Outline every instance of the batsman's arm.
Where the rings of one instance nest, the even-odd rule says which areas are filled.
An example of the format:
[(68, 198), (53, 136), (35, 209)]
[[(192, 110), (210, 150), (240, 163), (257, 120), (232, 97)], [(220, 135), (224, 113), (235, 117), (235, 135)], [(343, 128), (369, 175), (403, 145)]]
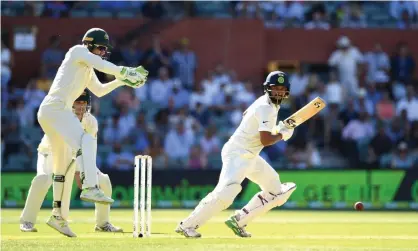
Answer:
[(260, 140), (264, 147), (265, 146), (269, 146), (274, 144), (283, 139), (283, 137), (281, 133), (276, 134), (278, 135), (274, 135), (269, 131), (259, 131), (260, 136)]

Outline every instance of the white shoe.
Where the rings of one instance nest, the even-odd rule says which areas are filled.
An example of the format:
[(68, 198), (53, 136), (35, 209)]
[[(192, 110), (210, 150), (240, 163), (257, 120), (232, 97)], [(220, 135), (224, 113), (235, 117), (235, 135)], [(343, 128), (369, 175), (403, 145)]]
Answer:
[(117, 227), (108, 222), (107, 221), (104, 225), (100, 226), (96, 225), (95, 227), (95, 231), (98, 232), (123, 232), (123, 229), (119, 227)]
[(23, 232), (37, 232), (37, 229), (35, 228), (33, 223), (29, 222), (22, 222), (20, 225), (20, 230)]
[(201, 234), (197, 232), (195, 228), (191, 227), (187, 228), (183, 228), (180, 223), (177, 228), (176, 227), (175, 232), (180, 234), (186, 237), (187, 238), (200, 238), (201, 236)]
[(72, 232), (70, 228), (68, 226), (68, 222), (65, 220), (60, 216), (56, 216), (52, 215), (47, 222), (47, 225), (56, 230), (62, 234), (69, 237), (76, 237), (76, 234)]
[(103, 191), (96, 187), (92, 187), (90, 188), (86, 188), (82, 190), (80, 197), (80, 199), (84, 201), (102, 204), (111, 204), (115, 201), (105, 195), (104, 195)]

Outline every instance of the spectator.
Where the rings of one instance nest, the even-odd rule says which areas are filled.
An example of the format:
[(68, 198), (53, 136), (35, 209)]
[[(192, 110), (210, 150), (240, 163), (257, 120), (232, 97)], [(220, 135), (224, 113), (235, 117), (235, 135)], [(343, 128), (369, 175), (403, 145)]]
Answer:
[(282, 17), (286, 20), (287, 25), (293, 26), (293, 24), (301, 22), (304, 20), (304, 8), (302, 4), (300, 2), (296, 1), (284, 1), (286, 2), (281, 2), (277, 4), (276, 10), (277, 14)]
[(384, 92), (383, 95), (382, 99), (377, 103), (376, 108), (376, 114), (377, 116), (380, 120), (389, 121), (395, 116), (395, 106), (393, 101), (391, 100), (390, 100), (388, 92)]
[(239, 80), (236, 72), (232, 70), (232, 71), (229, 72), (230, 77), (230, 81), (228, 87), (229, 88), (231, 89), (231, 92), (240, 93), (247, 91), (244, 89), (246, 89), (243, 83)]
[(165, 152), (167, 155), (170, 161), (173, 165), (180, 165), (183, 167), (187, 165), (190, 152), (190, 150), (194, 142), (194, 139), (192, 135), (187, 133), (184, 127), (184, 123), (178, 123), (175, 129), (170, 130), (165, 139), (164, 148)]
[(37, 89), (35, 80), (31, 80), (28, 84), (25, 90), (24, 95), (24, 100), (28, 108), (34, 111), (38, 109), (46, 94), (45, 92), (39, 89)]
[(336, 104), (338, 107), (342, 107), (343, 104), (346, 98), (346, 94), (339, 81), (338, 80), (336, 71), (331, 71), (329, 75), (329, 82), (326, 86), (326, 93), (325, 97), (328, 103)]
[[(135, 89), (131, 88), (119, 88), (115, 94), (114, 103), (117, 107), (125, 107), (129, 110), (135, 111), (136, 112), (139, 110), (140, 106), (139, 107), (140, 102), (136, 96), (135, 93)], [(137, 88), (139, 89), (143, 88), (141, 87), (142, 88)]]
[(153, 81), (149, 84), (150, 86), (150, 99), (153, 103), (158, 104), (158, 106), (165, 108), (168, 107), (168, 103), (169, 99), (172, 95), (173, 84), (173, 80), (169, 78), (169, 73), (167, 68), (162, 66), (159, 70), (159, 78)]
[(410, 29), (415, 27), (412, 20), (413, 17), (410, 16), (407, 10), (403, 10), (402, 13), (401, 18), (402, 19), (398, 20), (397, 27), (399, 29)]
[(31, 107), (27, 105), (25, 106), (24, 100), (22, 99), (18, 99), (20, 100), (17, 100), (16, 112), (18, 116), (19, 120), (19, 125), (21, 128), (30, 127), (34, 125), (35, 117), (35, 113), (33, 109)]
[(48, 48), (43, 52), (41, 61), (43, 65), (40, 67), (45, 67), (46, 71), (46, 75), (49, 79), (53, 79), (54, 78), (57, 71), (64, 58), (65, 54), (63, 50), (59, 48), (60, 44), (60, 40), (58, 36), (52, 36), (49, 40), (50, 43)]
[(418, 15), (418, 9), (416, 8), (414, 8), (414, 2), (412, 1), (401, 1), (395, 0), (390, 2), (390, 14), (394, 19), (399, 20), (401, 19), (404, 12), (407, 11), (405, 12), (409, 15), (408, 16), (412, 17), (415, 15), (413, 14)]
[(329, 23), (325, 21), (323, 13), (322, 13), (319, 11), (315, 11), (312, 15), (312, 19), (310, 22), (306, 23), (304, 27), (308, 30), (317, 29), (328, 30), (330, 29), (330, 25)]
[(243, 114), (248, 107), (245, 103), (241, 103), (241, 105), (236, 107), (235, 108), (231, 113), (231, 114), (229, 117), (229, 119), (232, 126), (233, 124), (234, 129), (233, 130), (239, 125), (242, 119), (243, 115)]
[(208, 73), (208, 77), (202, 81), (200, 85), (202, 85), (204, 92), (205, 99), (208, 103), (208, 105), (213, 105), (214, 101), (217, 97), (218, 95), (222, 95), (220, 89), (220, 82), (216, 80), (216, 76), (214, 72), (213, 71), (209, 71)]
[(48, 92), (52, 84), (52, 80), (48, 78), (46, 68), (45, 66), (41, 66), (40, 73), (39, 77), (36, 80), (36, 89), (37, 89), (46, 93)]
[(265, 27), (268, 28), (280, 29), (284, 28), (284, 24), (285, 25), (282, 19), (277, 12), (273, 12), (270, 18), (266, 19), (265, 23)]
[(196, 86), (195, 84), (195, 90), (191, 93), (189, 103), (189, 107), (191, 110), (195, 110), (196, 108), (196, 104), (199, 103), (204, 107), (206, 108), (209, 107), (212, 103), (211, 98), (207, 93), (206, 94), (204, 89), (203, 89), (201, 84), (197, 84)]
[(328, 64), (332, 67), (336, 67), (338, 71), (339, 79), (344, 88), (346, 89), (349, 95), (356, 95), (359, 86), (358, 81), (359, 64), (361, 64), (363, 60), (363, 57), (359, 50), (356, 47), (352, 46), (350, 41), (347, 36), (343, 36), (337, 41), (338, 49), (333, 52), (328, 61)]
[(178, 110), (176, 114), (171, 114), (169, 117), (169, 121), (172, 126), (174, 126), (179, 123), (183, 123), (185, 130), (188, 135), (194, 136), (194, 130), (200, 128), (200, 124), (198, 122), (194, 117), (190, 115), (187, 107), (182, 107), (182, 108)]
[(366, 85), (367, 90), (366, 95), (366, 99), (370, 100), (372, 103), (374, 107), (376, 107), (379, 101), (382, 99), (383, 95), (382, 93), (377, 91), (376, 88), (377, 87), (373, 84), (368, 84), (370, 85)]
[(410, 153), (407, 145), (405, 142), (401, 142), (398, 146), (397, 151), (392, 158), (391, 165), (392, 168), (403, 169), (408, 169), (412, 168), (413, 165), (415, 160), (414, 156)]
[(226, 93), (229, 95), (233, 95), (233, 97), (236, 103), (239, 104), (244, 104), (248, 106), (257, 99), (253, 90), (253, 86), (252, 82), (248, 81), (247, 81), (244, 86), (244, 88), (242, 91), (228, 92)]
[(137, 39), (133, 39), (126, 47), (125, 45), (121, 51), (122, 60), (124, 61), (124, 65), (132, 67), (136, 67), (140, 65), (141, 59), (142, 54), (139, 48), (138, 40)]
[[(6, 114), (2, 113), (2, 134), (5, 146), (3, 154), (5, 160), (7, 161), (9, 156), (13, 154), (19, 153), (21, 150), (22, 142), (21, 129), (19, 125), (19, 117), (16, 111), (16, 101), (10, 101), (8, 105), (8, 109), (9, 113)], [(4, 118), (7, 116), (7, 119)]]
[(364, 112), (359, 114), (359, 118), (351, 120), (343, 129), (342, 136), (344, 145), (343, 150), (344, 155), (348, 157), (352, 164), (357, 164), (359, 160), (359, 151), (357, 145), (361, 140), (373, 137), (374, 132), (372, 123), (370, 122), (368, 114)]
[(391, 125), (386, 131), (387, 135), (391, 138), (392, 142), (396, 144), (400, 142), (401, 140), (405, 138), (406, 134), (401, 125), (401, 121), (398, 119), (396, 118), (392, 120)]
[(191, 115), (195, 117), (200, 124), (204, 127), (206, 127), (209, 123), (210, 116), (210, 112), (199, 102), (198, 101), (195, 105), (195, 109), (193, 111), (192, 109)]
[(148, 1), (150, 2), (145, 2), (142, 7), (142, 12), (143, 16), (152, 19), (161, 19), (166, 13), (166, 11), (163, 5), (163, 2), (157, 1)]
[(120, 143), (116, 143), (113, 147), (113, 152), (110, 153), (107, 159), (107, 163), (108, 167), (117, 170), (122, 171), (129, 170), (133, 169), (133, 164), (134, 156), (131, 152), (127, 151), (122, 151), (122, 147)]
[(145, 115), (141, 112), (137, 117), (136, 121), (135, 130), (132, 130), (129, 137), (130, 141), (130, 143), (134, 145), (135, 146), (135, 150), (137, 154), (145, 155), (149, 155), (149, 143), (147, 133), (147, 129), (145, 119)]
[(160, 139), (158, 137), (154, 136), (151, 141), (150, 153), (150, 157), (151, 155), (153, 159), (153, 166), (158, 169), (164, 169), (168, 167), (168, 158), (165, 152), (164, 153), (164, 148), (162, 147)]
[(229, 83), (230, 81), (230, 77), (225, 68), (223, 64), (218, 64), (215, 68), (215, 72), (214, 81), (219, 85), (223, 84), (224, 83)]
[(130, 112), (128, 107), (124, 106), (120, 106), (120, 116), (118, 126), (118, 132), (122, 140), (123, 141), (127, 140), (130, 133), (134, 128), (135, 126), (135, 119), (134, 115)]
[(360, 112), (366, 112), (369, 116), (373, 117), (375, 113), (375, 106), (374, 106), (372, 101), (367, 98), (367, 92), (364, 88), (360, 88), (359, 91), (358, 96), (358, 100), (356, 100), (355, 105), (355, 109)]
[(321, 157), (318, 150), (314, 145), (312, 142), (308, 142), (303, 148), (301, 151), (296, 151), (291, 154), (290, 159), (290, 160), (294, 166), (295, 167), (301, 169), (316, 167), (321, 165)]
[(116, 114), (112, 116), (111, 120), (108, 121), (106, 126), (105, 127), (103, 132), (103, 136), (104, 144), (111, 145), (112, 145), (118, 142), (122, 142), (122, 138), (119, 132), (118, 127), (120, 119), (120, 115), (118, 114)]
[(413, 121), (415, 122), (412, 122), (411, 128), (408, 139), (408, 147), (411, 149), (415, 150), (415, 153), (418, 153), (418, 121)]
[(411, 122), (416, 121), (418, 121), (418, 99), (412, 86), (408, 86), (407, 91), (407, 97), (399, 101), (398, 101), (396, 109), (397, 116), (398, 114), (399, 116), (402, 110), (406, 110), (408, 120)]
[(1, 41), (1, 89), (2, 93), (8, 92), (7, 91), (7, 87), (12, 77), (12, 71), (11, 69), (13, 65), (13, 55), (8, 47), (4, 44), (3, 39)]
[(340, 26), (344, 28), (366, 28), (367, 26), (366, 17), (362, 11), (362, 8), (360, 4), (356, 2), (351, 2), (350, 4), (348, 13), (344, 16)]
[(373, 127), (369, 119), (369, 117), (367, 113), (363, 112), (361, 112), (358, 119), (354, 119), (352, 120), (344, 127), (343, 132), (343, 138), (347, 140), (352, 140), (356, 141), (373, 136)]
[(293, 97), (297, 97), (305, 93), (308, 82), (309, 76), (306, 72), (306, 67), (302, 66), (297, 68), (296, 67), (296, 72), (290, 76), (290, 82), (292, 85), (291, 92), (291, 96)]
[[(152, 43), (152, 47), (145, 52), (143, 56), (141, 65), (143, 65), (145, 69), (146, 69), (150, 72), (148, 76), (150, 79), (155, 78), (158, 76), (159, 69), (162, 67), (170, 67), (170, 62), (169, 55), (168, 51), (162, 48), (160, 42), (160, 40), (158, 36), (154, 35), (153, 38)], [(149, 4), (150, 4), (155, 2), (149, 2)]]
[(190, 95), (188, 91), (183, 88), (182, 87), (181, 83), (176, 78), (173, 82), (172, 91), (172, 96), (169, 98), (173, 100), (174, 104), (174, 108), (177, 109), (182, 108), (180, 107), (188, 106), (189, 101), (189, 97)]
[(200, 146), (205, 154), (210, 155), (208, 154), (220, 152), (221, 149), (220, 142), (219, 138), (216, 135), (216, 129), (213, 127), (209, 127), (206, 131), (204, 136), (200, 139)]
[(382, 155), (390, 153), (393, 144), (391, 139), (388, 135), (383, 124), (382, 124), (378, 126), (378, 133), (374, 136), (370, 142), (368, 150), (368, 162), (372, 164), (374, 166), (378, 165), (378, 161)]
[(410, 84), (413, 74), (415, 67), (415, 62), (411, 54), (410, 54), (408, 46), (404, 43), (399, 43), (397, 49), (397, 53), (392, 57), (391, 62), (391, 71), (392, 79), (396, 81), (398, 81), (406, 85)]
[(63, 17), (67, 15), (70, 8), (69, 9), (68, 3), (67, 3), (63, 1), (50, 1), (52, 2), (47, 2), (45, 8), (45, 13), (44, 15), (49, 17), (58, 18)]
[(365, 61), (368, 67), (367, 78), (368, 82), (370, 83), (385, 84), (389, 82), (390, 61), (388, 56), (386, 52), (384, 52), (380, 44), (376, 44), (374, 50), (366, 53), (365, 57)]
[(205, 154), (203, 153), (201, 147), (198, 145), (196, 145), (191, 148), (191, 150), (188, 165), (189, 168), (194, 169), (206, 169), (208, 162), (208, 161)]
[(341, 133), (344, 126), (344, 124), (340, 116), (339, 115), (339, 108), (338, 104), (334, 103), (330, 103), (329, 106), (329, 110), (327, 114), (327, 120), (328, 122), (324, 124), (324, 138), (326, 146), (331, 146), (331, 148), (341, 149), (342, 144), (341, 141)]
[(180, 42), (180, 49), (175, 51), (172, 56), (173, 67), (175, 75), (175, 77), (179, 78), (185, 88), (191, 90), (194, 84), (195, 78), (195, 74), (197, 67), (197, 59), (195, 53), (189, 49), (189, 41), (187, 38), (183, 38)]

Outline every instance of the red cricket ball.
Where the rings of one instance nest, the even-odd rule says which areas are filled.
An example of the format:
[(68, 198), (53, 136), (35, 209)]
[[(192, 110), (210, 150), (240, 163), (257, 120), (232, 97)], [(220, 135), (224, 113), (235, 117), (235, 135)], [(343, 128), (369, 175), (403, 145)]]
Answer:
[(358, 211), (360, 211), (364, 210), (364, 206), (362, 202), (356, 202), (354, 205), (354, 209)]

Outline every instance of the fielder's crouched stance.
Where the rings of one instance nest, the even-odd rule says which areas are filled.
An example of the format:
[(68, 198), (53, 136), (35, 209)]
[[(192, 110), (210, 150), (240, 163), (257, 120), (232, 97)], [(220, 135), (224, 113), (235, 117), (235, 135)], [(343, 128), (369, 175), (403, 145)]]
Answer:
[[(53, 163), (50, 145), (48, 138), (45, 134), (38, 148), (37, 174), (33, 179), (23, 211), (20, 218), (20, 229), (24, 232), (38, 232), (34, 226), (43, 201), (48, 191), (52, 184), (53, 178)], [(51, 216), (47, 224), (61, 233), (70, 237), (77, 236), (71, 231), (66, 222), (69, 213), (71, 192), (73, 183), (74, 173), (76, 173), (77, 183), (81, 189), (82, 178), (80, 175), (80, 163), (81, 159), (72, 149), (68, 148), (66, 154), (73, 155), (73, 159), (64, 180), (64, 187), (61, 204), (61, 215), (64, 220), (65, 224), (57, 224), (54, 217)], [(97, 120), (90, 112), (90, 93), (86, 90), (74, 103), (73, 110), (81, 122), (83, 129), (90, 135), (97, 139), (98, 125)], [(114, 226), (109, 222), (110, 204), (103, 204), (95, 203), (96, 226), (94, 230), (109, 232), (122, 232), (122, 229)], [(112, 193), (112, 186), (108, 175), (104, 174), (96, 167), (99, 187), (107, 197), (111, 197)], [(97, 153), (97, 142), (92, 149), (95, 154)]]
[(281, 183), (278, 173), (263, 159), (259, 155), (264, 146), (272, 145), (281, 140), (287, 141), (293, 134), (293, 129), (285, 128), (283, 122), (276, 125), (277, 117), (281, 101), (289, 96), (290, 86), (288, 75), (280, 71), (270, 72), (263, 85), (265, 94), (257, 99), (244, 113), (241, 123), (229, 140), (224, 146), (221, 153), (223, 165), (218, 184), (215, 189), (204, 198), (190, 215), (179, 224), (175, 231), (187, 237), (198, 238), (202, 235), (195, 230), (216, 214), (230, 206), (242, 189), (241, 184), (245, 177), (259, 185), (262, 191), (256, 194), (245, 207), (238, 211), (224, 223), (237, 235), (241, 237), (251, 237), (250, 233), (246, 232), (245, 226), (256, 217), (261, 215), (273, 208), (284, 204), (296, 188), (295, 183)]

